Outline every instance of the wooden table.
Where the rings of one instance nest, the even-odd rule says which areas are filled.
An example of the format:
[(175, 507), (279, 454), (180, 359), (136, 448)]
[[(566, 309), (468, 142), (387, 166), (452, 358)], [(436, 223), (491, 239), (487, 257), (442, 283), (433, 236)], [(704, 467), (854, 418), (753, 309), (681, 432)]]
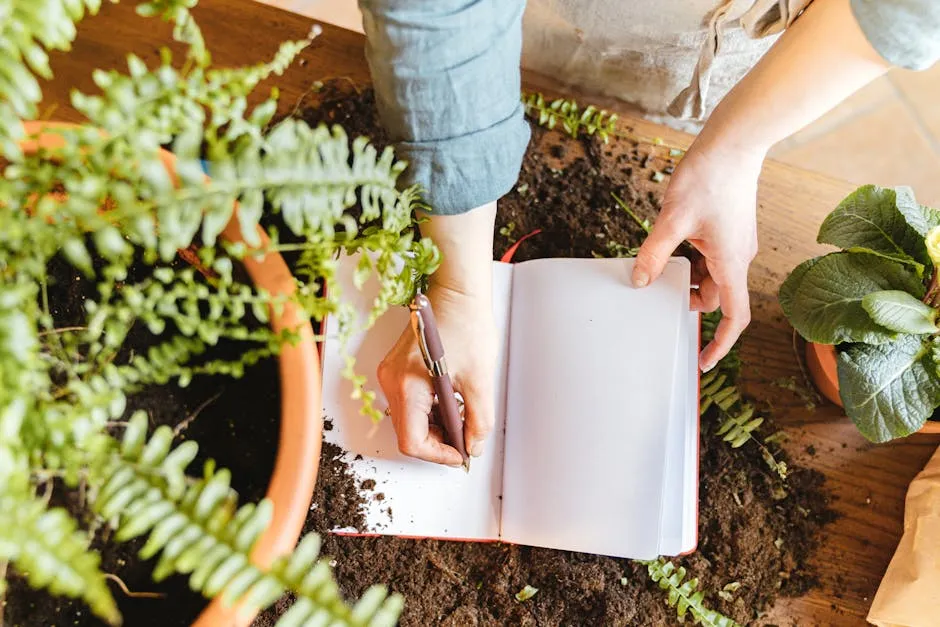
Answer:
[[(754, 319), (743, 341), (744, 389), (752, 397), (771, 404), (777, 421), (791, 437), (785, 446), (800, 464), (823, 471), (835, 498), (834, 507), (842, 517), (828, 527), (818, 556), (822, 586), (802, 598), (781, 600), (767, 621), (783, 624), (860, 625), (901, 533), (905, 488), (940, 443), (938, 436), (915, 435), (897, 443), (877, 446), (867, 443), (838, 409), (828, 404), (809, 411), (803, 398), (778, 383), (792, 377), (798, 386), (804, 385), (791, 330), (783, 317), (775, 294), (785, 275), (801, 261), (824, 250), (815, 243), (815, 234), (823, 218), (854, 186), (772, 161), (763, 168), (759, 189), (759, 233), (761, 248), (749, 274)], [(126, 53), (132, 51), (151, 64), (158, 61), (158, 49), (170, 41), (170, 27), (153, 20), (144, 20), (134, 15), (132, 2), (116, 6), (106, 5), (99, 16), (85, 21), (71, 55), (54, 55), (55, 80), (45, 85), (45, 107), (54, 106), (53, 118), (79, 121), (81, 116), (68, 105), (71, 88), (94, 91), (90, 69), (124, 67)], [(268, 58), (282, 39), (303, 39), (312, 24), (308, 19), (246, 0), (203, 0), (196, 13), (217, 65), (245, 64)], [(316, 80), (344, 76), (359, 84), (369, 82), (361, 35), (325, 25), (323, 33), (276, 84), (280, 87), (282, 108), (289, 110)], [(691, 136), (623, 115), (622, 124), (647, 137), (660, 137), (672, 145), (688, 146)], [(551, 84), (536, 76), (526, 75), (526, 85), (553, 92)], [(805, 452), (811, 444), (816, 455)]]

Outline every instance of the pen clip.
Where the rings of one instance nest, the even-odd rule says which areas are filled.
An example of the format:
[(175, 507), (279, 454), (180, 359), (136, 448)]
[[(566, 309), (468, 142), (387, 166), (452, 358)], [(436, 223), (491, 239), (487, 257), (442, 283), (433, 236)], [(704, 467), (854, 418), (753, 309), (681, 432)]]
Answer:
[(427, 343), (424, 319), (418, 306), (414, 303), (409, 306), (411, 313), (411, 324), (417, 339), (420, 351), (426, 367), (429, 371), (433, 371), (433, 363)]

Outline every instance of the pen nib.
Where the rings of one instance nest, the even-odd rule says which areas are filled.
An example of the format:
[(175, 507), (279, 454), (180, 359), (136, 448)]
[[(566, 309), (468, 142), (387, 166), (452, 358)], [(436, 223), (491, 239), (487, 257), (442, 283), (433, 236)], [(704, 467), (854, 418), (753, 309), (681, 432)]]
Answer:
[(466, 473), (469, 473), (470, 469), (470, 458), (467, 458), (464, 462), (462, 466)]

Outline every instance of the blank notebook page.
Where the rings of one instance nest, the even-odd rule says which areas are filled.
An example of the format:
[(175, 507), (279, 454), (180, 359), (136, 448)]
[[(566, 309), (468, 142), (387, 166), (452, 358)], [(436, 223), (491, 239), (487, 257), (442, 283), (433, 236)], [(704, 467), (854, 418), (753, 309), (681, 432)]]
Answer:
[(681, 329), (688, 320), (689, 261), (682, 259), (670, 260), (661, 278), (641, 291), (632, 287), (633, 259), (543, 259), (516, 264), (513, 285), (502, 526), (503, 539), (511, 542), (632, 558), (655, 558), (659, 550), (667, 436), (674, 400), (674, 388)]
[[(355, 476), (358, 485), (367, 480), (375, 481), (374, 489), (365, 491), (367, 528), (347, 531), (461, 539), (495, 539), (498, 535), (503, 447), (503, 426), (499, 422), (487, 440), (483, 456), (471, 459), (471, 473), (406, 457), (400, 453), (391, 419), (385, 417), (377, 425), (359, 413), (362, 401), (351, 399), (352, 386), (340, 373), (344, 364), (334, 331), (328, 328), (324, 359), (323, 380), (324, 418), (332, 422), (332, 429), (324, 432), (325, 440), (346, 450), (343, 458)], [(368, 376), (366, 389), (377, 392), (376, 407), (383, 411), (387, 404), (375, 375), (378, 364), (408, 325), (409, 317), (406, 307), (396, 307), (382, 316), (368, 333), (352, 338), (346, 349), (356, 358), (355, 372)], [(512, 274), (508, 264), (494, 264), (494, 306), (500, 350), (496, 376), (498, 398), (504, 398), (507, 323)], [(369, 281), (360, 293), (352, 284), (352, 272), (357, 264), (346, 259), (339, 266), (339, 277), (344, 299), (353, 302), (358, 312), (368, 312), (377, 291), (375, 283)], [(503, 416), (503, 407), (497, 407), (497, 421)], [(374, 497), (383, 494), (382, 501)]]

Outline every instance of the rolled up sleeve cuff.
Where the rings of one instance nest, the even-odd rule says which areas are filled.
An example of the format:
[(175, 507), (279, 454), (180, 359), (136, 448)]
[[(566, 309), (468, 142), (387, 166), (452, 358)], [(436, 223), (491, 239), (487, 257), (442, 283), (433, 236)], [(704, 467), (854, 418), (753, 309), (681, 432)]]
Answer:
[(850, 0), (853, 13), (861, 29), (873, 47), (885, 61), (895, 66), (916, 70), (926, 69), (940, 59), (940, 3), (933, 0)]
[(484, 130), (444, 140), (420, 142), (401, 142), (398, 147), (398, 155), (410, 164), (403, 176), (406, 184), (418, 183), (424, 190), (424, 195), (434, 214), (449, 215), (463, 213), (497, 199), (509, 192), (518, 179), (522, 160), (529, 140), (530, 130), (520, 106), (510, 117)]
[(495, 200), (511, 189), (518, 176), (529, 135), (520, 100), (521, 23), (524, 0), (360, 0), (367, 39), (366, 54), (371, 70), (379, 114), (392, 139), (397, 143), (399, 157), (410, 163), (402, 178), (405, 184), (417, 183), (425, 190), (425, 199), (436, 214), (459, 214)]

